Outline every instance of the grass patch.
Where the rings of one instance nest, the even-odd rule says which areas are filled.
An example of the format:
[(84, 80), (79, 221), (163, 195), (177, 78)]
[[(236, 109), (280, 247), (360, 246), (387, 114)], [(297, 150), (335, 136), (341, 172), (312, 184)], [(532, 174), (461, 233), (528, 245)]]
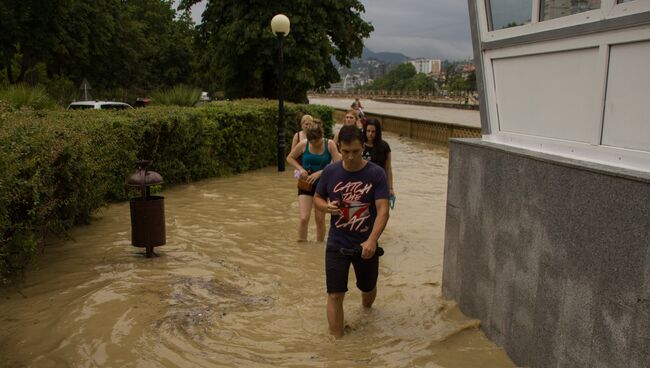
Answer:
[(43, 87), (32, 87), (20, 84), (18, 85), (12, 85), (0, 90), (0, 100), (7, 104), (10, 108), (15, 109), (29, 108), (37, 110), (52, 109), (56, 107), (55, 101), (50, 98)]
[(199, 88), (183, 85), (178, 85), (168, 89), (159, 90), (152, 93), (153, 105), (174, 106), (184, 106), (188, 107), (195, 106), (201, 95), (201, 91)]

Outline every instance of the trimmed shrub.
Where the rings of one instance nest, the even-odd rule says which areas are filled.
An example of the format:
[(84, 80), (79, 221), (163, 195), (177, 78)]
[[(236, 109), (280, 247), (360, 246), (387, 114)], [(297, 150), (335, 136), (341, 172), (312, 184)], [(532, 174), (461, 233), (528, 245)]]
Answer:
[[(94, 210), (109, 202), (126, 200), (125, 179), (134, 170), (136, 159), (150, 159), (154, 161), (151, 169), (160, 173), (167, 184), (184, 183), (205, 178), (242, 172), (275, 164), (277, 157), (277, 107), (274, 101), (248, 100), (244, 101), (210, 103), (199, 108), (161, 107), (116, 111), (95, 110), (39, 111), (27, 110), (13, 111), (0, 103), (0, 185), (0, 279), (4, 280), (23, 271), (48, 234), (60, 235), (75, 224), (88, 223)], [(322, 106), (286, 104), (287, 142), (299, 126), (300, 117), (306, 113), (322, 118), (326, 129), (331, 135), (332, 109)]]

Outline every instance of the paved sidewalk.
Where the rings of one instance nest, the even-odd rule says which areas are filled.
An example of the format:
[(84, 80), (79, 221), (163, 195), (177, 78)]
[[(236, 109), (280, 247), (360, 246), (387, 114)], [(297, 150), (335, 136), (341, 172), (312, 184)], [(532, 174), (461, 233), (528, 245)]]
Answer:
[[(477, 128), (481, 127), (479, 111), (448, 108), (435, 107), (379, 102), (371, 100), (362, 100), (361, 103), (365, 112), (378, 114), (395, 116), (418, 119), (455, 125), (459, 125)], [(349, 109), (353, 99), (310, 97), (310, 104), (317, 104), (329, 106), (341, 109)]]

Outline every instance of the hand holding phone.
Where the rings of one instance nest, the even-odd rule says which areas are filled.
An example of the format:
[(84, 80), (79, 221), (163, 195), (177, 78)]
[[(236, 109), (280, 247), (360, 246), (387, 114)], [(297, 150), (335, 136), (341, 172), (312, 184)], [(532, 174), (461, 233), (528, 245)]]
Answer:
[(330, 201), (328, 198), (327, 207), (327, 212), (334, 215), (340, 215), (340, 203), (338, 200)]

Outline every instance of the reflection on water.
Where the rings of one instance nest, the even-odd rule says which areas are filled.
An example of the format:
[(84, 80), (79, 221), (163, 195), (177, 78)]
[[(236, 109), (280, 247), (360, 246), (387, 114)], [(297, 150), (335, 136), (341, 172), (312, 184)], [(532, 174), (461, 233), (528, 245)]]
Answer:
[(91, 367), (96, 366), (181, 367), (340, 367), (361, 366), (384, 367), (513, 367), (506, 354), (485, 338), (478, 328), (479, 322), (465, 318), (451, 302), (440, 299), (447, 176), (447, 149), (408, 140), (384, 133), (393, 150), (397, 201), (381, 243), (387, 252), (381, 259), (378, 297), (372, 310), (361, 308), (359, 291), (352, 287), (345, 300), (347, 336), (338, 342), (329, 337), (325, 313), (324, 244), (313, 241), (314, 229), (310, 229), (311, 242), (295, 242), (297, 211), (295, 183), (290, 172), (279, 173), (273, 168), (170, 188), (166, 192), (167, 245), (155, 249), (161, 257), (150, 259), (142, 258), (141, 249), (130, 246), (129, 203), (115, 204), (101, 211), (93, 224), (71, 230), (72, 239), (51, 244), (19, 289), (9, 288), (0, 291), (0, 365), (12, 367)]

